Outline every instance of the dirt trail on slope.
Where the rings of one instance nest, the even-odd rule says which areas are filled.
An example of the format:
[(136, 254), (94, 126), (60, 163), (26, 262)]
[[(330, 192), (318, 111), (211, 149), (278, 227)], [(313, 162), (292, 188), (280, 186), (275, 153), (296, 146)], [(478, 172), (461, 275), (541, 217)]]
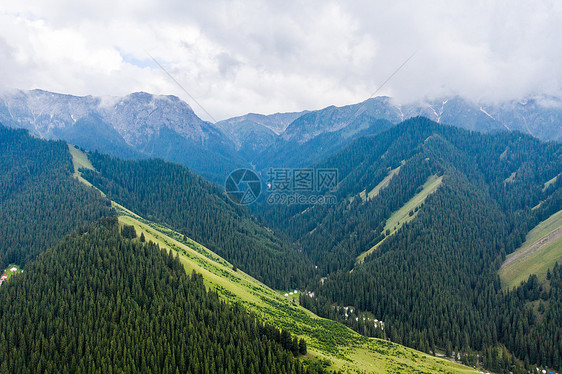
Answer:
[(524, 250), (516, 254), (512, 257), (508, 259), (501, 265), (500, 270), (507, 266), (514, 261), (520, 259), (525, 258), (540, 250), (552, 242), (556, 240), (562, 236), (562, 226), (549, 234), (541, 238), (529, 246)]

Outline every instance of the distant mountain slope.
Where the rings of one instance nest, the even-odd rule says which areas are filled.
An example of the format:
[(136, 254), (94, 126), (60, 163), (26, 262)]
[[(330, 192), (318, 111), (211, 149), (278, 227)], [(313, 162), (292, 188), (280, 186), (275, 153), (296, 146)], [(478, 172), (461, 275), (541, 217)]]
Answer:
[(157, 96), (140, 92), (121, 97), (81, 97), (58, 94), (39, 90), (6, 92), (0, 96), (0, 121), (11, 127), (24, 128), (41, 137), (49, 139), (62, 139), (90, 150), (96, 150), (127, 158), (159, 157), (182, 163), (208, 178), (222, 183), (225, 175), (238, 166), (245, 164), (242, 158), (237, 155), (231, 141), (215, 126), (200, 119), (185, 102), (174, 96)]
[(244, 156), (260, 169), (283, 166), (300, 167), (317, 162), (341, 149), (355, 139), (365, 135), (375, 134), (409, 118), (424, 116), (436, 122), (479, 132), (516, 131), (529, 134), (544, 140), (562, 140), (562, 100), (555, 98), (540, 98), (500, 103), (477, 103), (458, 97), (439, 99), (403, 105), (396, 104), (390, 97), (376, 97), (361, 103), (339, 107), (332, 106), (319, 110), (303, 113), (296, 118), (277, 136), (271, 131), (262, 127), (255, 130), (256, 122), (238, 127), (241, 134), (249, 133), (236, 139), (237, 147), (244, 150)]
[(345, 128), (350, 135), (362, 128), (361, 127), (365, 128), (365, 124), (356, 120), (357, 117), (363, 115), (377, 119), (383, 119), (394, 122), (398, 120), (399, 116), (398, 110), (392, 105), (390, 99), (386, 97), (378, 97), (361, 103), (340, 107), (331, 106), (321, 110), (310, 112), (305, 115), (301, 116), (291, 123), (281, 135), (284, 140), (294, 140), (302, 144), (319, 135), (324, 133), (335, 132)]
[(191, 172), (184, 166), (160, 160), (149, 160), (127, 161), (96, 153), (89, 153), (90, 160), (96, 170), (82, 170), (82, 176), (106, 194), (112, 200), (152, 220), (165, 224), (203, 244), (264, 283), (279, 289), (287, 289), (304, 286), (305, 282), (315, 277), (315, 272), (310, 261), (301, 255), (288, 243), (263, 226), (242, 207), (232, 203), (221, 189)]
[(353, 129), (353, 122), (354, 118), (364, 113), (371, 117), (397, 123), (413, 117), (423, 116), (436, 122), (481, 132), (500, 131), (518, 131), (529, 134), (544, 140), (562, 140), (562, 100), (558, 98), (538, 98), (498, 103), (482, 103), (474, 102), (458, 97), (445, 98), (411, 103), (406, 105), (398, 105), (389, 97), (376, 97), (357, 104), (340, 107), (331, 106), (324, 109), (310, 112), (305, 116), (301, 116), (291, 123), (281, 135), (283, 139), (288, 140), (294, 139), (300, 143), (304, 143), (314, 137), (329, 132), (334, 132), (346, 128)]
[(54, 245), (73, 230), (101, 217), (111, 215), (109, 202), (101, 197), (99, 193), (83, 186), (73, 178), (73, 170), (72, 159), (66, 143), (59, 141), (45, 141), (29, 135), (27, 131), (10, 129), (0, 126), (0, 266), (4, 267), (10, 263), (16, 263), (23, 266), (48, 248)]
[(255, 148), (254, 153), (248, 153), (248, 157), (258, 170), (265, 170), (270, 167), (303, 167), (319, 161), (324, 158), (341, 149), (347, 144), (358, 137), (383, 131), (393, 125), (392, 121), (397, 122), (398, 114), (395, 108), (390, 108), (388, 98), (375, 98), (363, 103), (341, 107), (331, 106), (325, 109), (303, 113), (293, 120), (279, 136), (273, 138), (268, 147)]
[(288, 125), (306, 112), (299, 112), (297, 113), (279, 113), (268, 115), (250, 113), (246, 115), (232, 118), (222, 121), (217, 122), (216, 126), (224, 132), (235, 144), (237, 149), (244, 155), (251, 158), (255, 154), (265, 149), (274, 143), (279, 134), (285, 131)]
[(90, 150), (96, 150), (125, 158), (157, 157), (184, 164), (197, 173), (216, 183), (223, 184), (226, 176), (235, 168), (252, 166), (261, 171), (274, 167), (299, 167), (315, 163), (342, 149), (353, 140), (365, 135), (375, 134), (407, 119), (421, 115), (437, 122), (480, 132), (517, 131), (533, 135), (543, 140), (562, 140), (562, 99), (549, 97), (540, 97), (500, 103), (477, 103), (459, 97), (443, 98), (402, 105), (398, 105), (389, 97), (376, 97), (360, 103), (340, 107), (330, 106), (321, 110), (265, 115), (252, 113), (211, 124), (198, 118), (187, 103), (174, 96), (159, 96), (140, 92), (121, 97), (80, 97), (37, 90), (3, 92), (0, 96), (0, 121), (9, 127), (25, 128), (38, 136), (49, 139), (62, 139)]
[(107, 123), (97, 114), (91, 113), (77, 120), (71, 127), (55, 128), (52, 132), (54, 137), (58, 139), (62, 139), (71, 144), (77, 145), (86, 149), (97, 150), (101, 152), (119, 155), (126, 158), (141, 158), (146, 157), (140, 152), (131, 147), (113, 127)]
[[(293, 136), (288, 141), (279, 136), (271, 146), (252, 158), (252, 162), (258, 170), (266, 170), (271, 167), (304, 167), (315, 163), (327, 157), (340, 150), (360, 136), (376, 134), (393, 126), (394, 124), (384, 119), (378, 119), (367, 114), (361, 114), (353, 119), (351, 125), (336, 131), (323, 132), (316, 136), (311, 137), (306, 141), (300, 142), (301, 136)], [(312, 114), (307, 114), (295, 121), (305, 120)], [(307, 134), (302, 137), (308, 138)]]
[(511, 101), (495, 103), (482, 103), (474, 102), (458, 97), (452, 97), (406, 106), (402, 109), (407, 116), (422, 115), (440, 123), (456, 126), (475, 131), (485, 132), (496, 131), (517, 131), (534, 136), (540, 139), (562, 141), (562, 102), (561, 98), (542, 97), (530, 98), (518, 101)]

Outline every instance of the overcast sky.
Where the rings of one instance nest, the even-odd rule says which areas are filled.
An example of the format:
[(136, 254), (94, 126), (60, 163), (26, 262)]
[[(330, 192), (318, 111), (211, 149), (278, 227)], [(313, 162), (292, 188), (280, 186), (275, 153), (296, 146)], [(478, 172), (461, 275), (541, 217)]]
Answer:
[(267, 113), (313, 109), (359, 102), (369, 98), (392, 73), (411, 56), (416, 53), (376, 95), (390, 95), (402, 102), (459, 94), (473, 100), (500, 101), (534, 95), (562, 95), (562, 1), (330, 1), (245, 0), (240, 1), (134, 0), (28, 0), (0, 2), (0, 84), (2, 88), (41, 89), (78, 95), (123, 95), (136, 91), (176, 95), (187, 101), (203, 119), (212, 120), (151, 59), (150, 54), (217, 120), (252, 112)]

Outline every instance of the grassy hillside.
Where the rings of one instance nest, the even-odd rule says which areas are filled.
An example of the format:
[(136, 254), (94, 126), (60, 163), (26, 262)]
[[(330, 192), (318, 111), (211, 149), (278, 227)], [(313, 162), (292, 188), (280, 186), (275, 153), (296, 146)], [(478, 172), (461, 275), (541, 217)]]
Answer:
[[(415, 208), (419, 208), (424, 202), (428, 196), (435, 192), (442, 182), (443, 177), (438, 177), (432, 174), (424, 184), (422, 190), (418, 193), (398, 210), (393, 213), (385, 223), (384, 231), (389, 233), (383, 240), (357, 257), (357, 263), (362, 263), (366, 257), (379, 247), (386, 238), (395, 233), (406, 223), (414, 219), (418, 212)], [(411, 211), (413, 215), (409, 215)]]
[[(79, 149), (74, 146), (69, 144), (68, 146), (72, 159), (73, 164), (74, 172), (73, 176), (81, 182), (86, 185), (92, 187), (92, 184), (82, 177), (82, 173), (78, 170), (84, 168), (82, 169), (95, 170), (88, 158), (86, 154)], [(102, 191), (102, 195), (105, 196), (105, 195)]]
[(377, 196), (381, 190), (388, 186), (391, 180), (399, 171), (401, 167), (402, 166), (398, 166), (397, 168), (390, 170), (389, 174), (376, 186), (368, 193), (365, 190), (360, 193), (360, 196), (364, 202), (368, 198), (373, 198)]
[(69, 144), (68, 146), (70, 152), (72, 156), (73, 165), (75, 170), (75, 173), (78, 173), (78, 169), (83, 168), (87, 169), (92, 170), (94, 169), (91, 163), (84, 152), (83, 152), (74, 146)]
[(144, 219), (119, 205), (114, 203), (119, 215), (119, 221), (123, 224), (134, 225), (139, 236), (142, 231), (147, 239), (157, 243), (163, 248), (170, 249), (176, 252), (187, 271), (195, 271), (203, 275), (206, 285), (217, 292), (222, 297), (232, 303), (240, 303), (243, 307), (259, 316), (261, 320), (285, 329), (298, 336), (307, 340), (309, 354), (304, 360), (329, 360), (331, 368), (348, 372), (397, 373), (409, 372), (430, 373), (438, 372), (447, 373), (464, 373), (475, 372), (469, 368), (438, 358), (383, 340), (366, 338), (336, 322), (321, 318), (283, 297), (280, 293), (273, 290), (239, 270), (234, 271), (232, 265), (203, 246), (188, 238), (184, 241), (182, 235), (166, 227)]
[[(285, 298), (282, 294), (268, 287), (240, 270), (234, 270), (233, 265), (200, 244), (167, 227), (145, 219), (113, 201), (113, 206), (118, 211), (120, 225), (134, 225), (138, 235), (143, 232), (147, 241), (158, 243), (161, 248), (171, 250), (178, 254), (182, 263), (188, 272), (194, 271), (203, 275), (206, 286), (218, 293), (222, 298), (232, 303), (237, 303), (258, 316), (260, 320), (284, 329), (306, 340), (309, 354), (303, 359), (312, 364), (317, 362), (323, 365), (329, 365), (330, 369), (341, 370), (345, 372), (390, 373), (416, 372), (421, 373), (471, 373), (475, 371), (467, 367), (383, 340), (364, 337), (339, 323), (319, 317)], [(92, 167), (86, 155), (73, 147), (71, 148), (76, 173), (79, 167)], [(89, 183), (78, 175), (84, 183)]]
[[(385, 231), (390, 229), (391, 234), (399, 229), (403, 224), (408, 222), (415, 218), (417, 211), (414, 210), (420, 207), (429, 195), (436, 191), (441, 184), (443, 177), (438, 177), (432, 174), (424, 184), (422, 190), (418, 193), (397, 211), (392, 214), (385, 224)], [(412, 215), (409, 214), (413, 211)]]
[(530, 274), (536, 274), (541, 282), (545, 280), (548, 269), (553, 267), (554, 263), (562, 261), (562, 209), (539, 224), (527, 234), (526, 240), (521, 247), (507, 257), (500, 269), (499, 273), (503, 289), (510, 289), (519, 286), (521, 282), (527, 280)]
[(556, 176), (545, 183), (544, 184), (543, 191), (544, 191), (549, 187), (555, 183), (556, 183), (557, 179), (558, 179), (559, 175)]
[(315, 276), (314, 266), (311, 261), (300, 255), (293, 245), (263, 225), (243, 207), (232, 202), (221, 188), (192, 173), (184, 166), (159, 160), (147, 160), (129, 161), (118, 159), (95, 153), (86, 153), (96, 171), (81, 168), (83, 177), (106, 194), (108, 198), (153, 221), (165, 224), (203, 244), (211, 250), (227, 259), (259, 280), (280, 289), (302, 288), (310, 278)]

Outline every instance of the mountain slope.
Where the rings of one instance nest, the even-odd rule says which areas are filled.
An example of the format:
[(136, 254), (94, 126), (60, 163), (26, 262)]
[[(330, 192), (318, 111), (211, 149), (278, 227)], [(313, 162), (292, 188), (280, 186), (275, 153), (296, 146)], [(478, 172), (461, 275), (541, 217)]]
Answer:
[(261, 225), (242, 207), (233, 204), (222, 190), (190, 172), (183, 166), (159, 160), (126, 161), (95, 153), (90, 153), (89, 157), (96, 171), (84, 170), (82, 176), (106, 194), (111, 199), (150, 219), (166, 224), (203, 244), (260, 280), (279, 289), (302, 287), (307, 281), (315, 276), (313, 266), (286, 242)]
[(178, 260), (152, 243), (142, 244), (140, 239), (131, 241), (122, 238), (111, 203), (96, 190), (77, 181), (74, 177), (86, 182), (75, 170), (80, 167), (92, 167), (83, 153), (61, 141), (46, 141), (30, 136), (27, 131), (10, 129), (0, 126), (0, 210), (1, 258), (3, 262), (16, 261), (25, 265), (25, 272), (15, 275), (0, 283), (0, 371), (14, 373), (79, 372), (99, 373), (118, 372), (130, 373), (145, 372), (256, 372), (316, 373), (324, 370), (307, 369), (295, 358), (295, 338), (270, 325), (265, 325), (236, 305), (227, 305), (213, 293), (208, 293), (199, 275), (188, 277)]
[(500, 268), (499, 274), (504, 288), (509, 289), (517, 286), (522, 282), (526, 280), (533, 274), (537, 275), (539, 280), (544, 282), (547, 277), (548, 270), (553, 267), (556, 262), (562, 263), (562, 210), (561, 210), (540, 223), (528, 233), (525, 241), (522, 246), (508, 256)]
[[(377, 135), (358, 139), (342, 151), (315, 166), (338, 169), (340, 183), (334, 193), (338, 204), (303, 206), (262, 205), (261, 209), (267, 222), (293, 239), (327, 277), (310, 289), (315, 291), (314, 298), (300, 297), (304, 304), (320, 315), (328, 315), (335, 305), (369, 312), (386, 323), (388, 336), (394, 341), (429, 352), (449, 347), (456, 352), (462, 351), (466, 363), (475, 364), (473, 353), (503, 344), (519, 359), (540, 365), (557, 365), (558, 350), (547, 348), (555, 345), (561, 328), (560, 324), (544, 325), (527, 321), (528, 330), (517, 339), (513, 338), (519, 322), (529, 318), (542, 322), (543, 312), (534, 311), (530, 303), (536, 299), (526, 292), (502, 294), (497, 271), (505, 256), (521, 244), (526, 233), (550, 211), (560, 210), (560, 185), (543, 186), (562, 170), (562, 145), (555, 143), (542, 143), (536, 139), (519, 133), (480, 134), (438, 124), (423, 118), (414, 118)], [(390, 217), (404, 209), (431, 176), (442, 177), (441, 185), (419, 205), (391, 228), (387, 226)], [(375, 188), (399, 166), (398, 171), (378, 194), (365, 200), (364, 193)], [(357, 255), (378, 246), (361, 264), (355, 264)], [(536, 332), (547, 328), (549, 338), (538, 341)], [(509, 356), (504, 357), (514, 371), (518, 364)], [(537, 289), (541, 286), (532, 282), (520, 287)]]
[(319, 161), (324, 158), (339, 150), (356, 138), (365, 135), (378, 133), (392, 126), (392, 121), (397, 119), (396, 109), (389, 107), (389, 98), (375, 98), (363, 103), (341, 107), (332, 106), (321, 110), (304, 113), (289, 124), (285, 131), (278, 136), (269, 148), (264, 149), (252, 159), (252, 163), (256, 165), (258, 170), (273, 167), (303, 167)]
[[(246, 134), (236, 138), (237, 147), (244, 150), (244, 156), (261, 171), (270, 167), (302, 167), (318, 162), (344, 147), (352, 141), (362, 136), (375, 134), (407, 119), (419, 116), (423, 116), (439, 123), (451, 125), (478, 132), (518, 131), (530, 134), (544, 140), (562, 140), (562, 100), (554, 98), (539, 98), (499, 103), (477, 103), (459, 97), (445, 98), (399, 105), (387, 97), (376, 97), (357, 104), (338, 107), (332, 106), (319, 110), (303, 113), (296, 118), (277, 136), (266, 128), (255, 129), (256, 122), (238, 128), (239, 134)], [(243, 124), (249, 123), (244, 117), (239, 117)]]
[[(31, 207), (46, 210), (44, 215), (28, 212), (31, 219), (56, 224), (65, 223), (59, 219), (75, 219), (81, 213), (65, 209), (65, 205), (54, 205), (50, 211), (39, 205), (43, 198), (49, 202), (50, 192), (70, 193), (67, 184), (92, 195), (78, 194), (85, 216), (79, 229), (62, 240), (55, 238), (54, 245), (26, 266), (25, 273), (11, 279), (0, 287), (0, 369), (6, 372), (131, 372), (222, 371), (233, 372), (246, 370), (250, 372), (308, 372), (287, 349), (290, 340), (293, 348), (295, 339), (269, 325), (264, 326), (237, 306), (222, 304), (214, 293), (208, 295), (199, 276), (187, 277), (179, 261), (153, 244), (141, 244), (141, 239), (121, 239), (114, 216), (84, 227), (95, 219), (96, 205), (89, 201), (92, 196), (106, 209), (106, 215), (113, 216), (108, 203), (98, 191), (81, 186), (72, 176), (75, 167), (94, 167), (76, 148), (69, 148), (64, 142), (49, 142), (34, 138), (22, 131), (5, 129), (7, 134), (0, 137), (7, 174), (2, 185), (8, 193), (15, 192), (25, 178), (17, 178), (24, 170), (36, 184)], [(197, 254), (206, 253), (204, 260), (196, 262), (201, 270), (218, 269), (221, 284), (239, 285), (246, 295), (253, 294), (251, 301), (259, 300), (250, 310), (294, 331), (298, 336), (307, 336), (314, 327), (317, 346), (326, 350), (319, 357), (332, 358), (336, 368), (352, 370), (356, 367), (373, 372), (399, 372), (412, 369), (422, 372), (473, 372), (470, 369), (383, 341), (368, 340), (333, 322), (316, 318), (300, 308), (295, 308), (279, 294), (237, 271), (231, 265), (191, 240), (160, 225), (155, 226), (172, 234), (174, 238), (159, 235), (169, 249), (179, 249), (182, 256), (188, 253), (187, 242)], [(194, 186), (211, 185), (176, 165), (171, 165), (172, 174), (184, 174)], [(18, 220), (20, 231), (8, 226), (8, 237), (30, 228), (25, 220)], [(143, 226), (147, 239), (156, 238), (156, 233)], [(39, 238), (51, 232), (31, 231), (33, 237)], [(305, 319), (297, 325), (289, 318), (296, 317)], [(323, 362), (307, 364), (311, 371)], [(238, 295), (232, 301), (250, 301)], [(168, 195), (177, 207), (185, 207)], [(221, 292), (223, 298), (233, 297), (227, 292)], [(267, 303), (267, 313), (259, 314)], [(53, 185), (53, 192), (42, 188)], [(76, 156), (73, 167), (70, 155)], [(146, 183), (141, 177), (135, 183)], [(50, 179), (59, 184), (47, 184)], [(194, 268), (195, 261), (186, 267)], [(155, 161), (159, 169), (162, 161)], [(245, 229), (253, 229), (247, 222)], [(120, 234), (126, 236), (124, 226)], [(6, 228), (4, 219), (0, 227)], [(32, 162), (23, 161), (27, 156)]]
[(49, 139), (63, 139), (90, 150), (97, 150), (121, 157), (131, 158), (148, 157), (160, 157), (183, 163), (212, 180), (223, 182), (224, 178), (231, 170), (245, 163), (236, 153), (233, 144), (220, 130), (209, 123), (201, 120), (185, 102), (174, 96), (157, 96), (140, 92), (121, 97), (81, 97), (58, 94), (39, 90), (10, 92), (2, 94), (0, 98), (0, 122), (4, 122), (7, 126), (27, 129), (37, 136)]
[(348, 127), (353, 124), (353, 119), (361, 114), (365, 114), (376, 119), (383, 119), (394, 123), (398, 123), (413, 117), (423, 116), (436, 122), (460, 127), (469, 130), (482, 132), (503, 131), (517, 131), (529, 134), (544, 140), (562, 140), (562, 102), (559, 98), (547, 97), (530, 98), (519, 101), (512, 101), (497, 103), (482, 103), (470, 101), (456, 96), (448, 98), (441, 98), (400, 105), (387, 97), (376, 97), (357, 104), (340, 107), (331, 106), (321, 110), (309, 112), (306, 118), (302, 116), (289, 125), (281, 135), (286, 140), (294, 139), (302, 143), (307, 141), (314, 137), (324, 133), (337, 131)]
[(361, 136), (375, 134), (407, 119), (421, 115), (438, 122), (480, 132), (518, 131), (536, 136), (544, 140), (562, 140), (562, 102), (559, 98), (539, 97), (500, 103), (477, 103), (459, 97), (443, 98), (399, 105), (387, 97), (376, 97), (357, 104), (340, 107), (331, 106), (320, 110), (266, 115), (252, 113), (211, 124), (198, 118), (188, 104), (173, 96), (159, 96), (140, 92), (121, 97), (78, 97), (37, 90), (4, 92), (0, 96), (0, 121), (9, 127), (25, 128), (38, 136), (49, 139), (62, 139), (90, 150), (96, 150), (124, 158), (158, 157), (183, 164), (212, 181), (221, 184), (229, 173), (236, 168), (254, 166), (260, 172), (272, 167), (303, 167), (318, 162), (343, 148)]
[[(310, 354), (304, 360), (305, 366), (314, 367), (329, 365), (329, 370), (341, 370), (345, 372), (354, 372), (358, 370), (371, 373), (415, 371), (424, 373), (429, 372), (465, 373), (474, 372), (469, 368), (411, 350), (395, 344), (376, 339), (368, 339), (355, 333), (336, 322), (323, 319), (311, 314), (275, 291), (244, 273), (216, 254), (190, 238), (166, 226), (145, 219), (116, 203), (112, 203), (119, 214), (119, 220), (122, 225), (131, 225), (149, 241), (154, 241), (162, 248), (175, 252), (188, 272), (194, 271), (203, 275), (204, 283), (227, 301), (241, 305), (249, 311), (256, 314), (259, 319), (297, 335), (306, 341)], [(88, 165), (88, 161), (84, 153), (74, 152), (76, 164)]]
[(250, 159), (256, 154), (267, 148), (274, 143), (276, 138), (286, 129), (289, 124), (306, 112), (299, 112), (297, 113), (278, 113), (270, 115), (266, 115), (250, 113), (246, 115), (232, 118), (217, 122), (216, 126), (224, 132), (234, 143), (238, 151), (248, 159)]
[(86, 188), (73, 178), (72, 158), (65, 142), (45, 141), (30, 136), (27, 131), (10, 129), (0, 126), (0, 238), (0, 264), (4, 267), (10, 263), (16, 263), (22, 266), (42, 252), (56, 243), (72, 231), (92, 221), (111, 214), (109, 204), (97, 192)]
[[(283, 230), (295, 240), (300, 241), (306, 250), (314, 252), (313, 247), (320, 251), (312, 256), (315, 261), (328, 261), (330, 257), (326, 255), (326, 249), (333, 251), (342, 250), (338, 256), (346, 255), (352, 265), (352, 255), (366, 247), (371, 248), (380, 238), (387, 218), (406, 203), (432, 174), (441, 174), (455, 169), (469, 178), (476, 189), (489, 188), (493, 199), (505, 209), (530, 209), (556, 190), (543, 191), (543, 184), (559, 173), (560, 165), (560, 146), (556, 144), (542, 144), (530, 137), (512, 134), (483, 135), (429, 122), (424, 119), (413, 119), (376, 136), (361, 138), (339, 153), (314, 166), (321, 168), (337, 168), (340, 182), (334, 193), (340, 202), (335, 206), (318, 204), (311, 207), (294, 205), (288, 206), (262, 204), (262, 211), (270, 224)], [(400, 170), (378, 194), (364, 202), (360, 195), (366, 191), (371, 191), (400, 165)], [(517, 177), (515, 183), (504, 183), (514, 172)], [(337, 242), (338, 237), (347, 238), (341, 243)]]
[(202, 274), (206, 285), (217, 292), (221, 297), (232, 303), (237, 303), (258, 316), (260, 320), (285, 329), (306, 340), (311, 356), (304, 360), (305, 364), (311, 363), (313, 366), (326, 361), (330, 363), (329, 370), (340, 370), (344, 372), (354, 372), (358, 370), (370, 373), (386, 373), (412, 371), (424, 373), (436, 372), (457, 373), (474, 372), (469, 368), (437, 358), (382, 340), (365, 338), (336, 322), (317, 317), (273, 290), (239, 270), (234, 271), (229, 263), (206, 248), (188, 238), (183, 238), (181, 234), (163, 226), (145, 219), (116, 204), (120, 222), (127, 225), (134, 225), (137, 231), (146, 235), (147, 240), (152, 240), (164, 248), (171, 250), (177, 253), (186, 270)]
[(63, 139), (70, 144), (74, 144), (86, 149), (97, 150), (101, 152), (114, 154), (126, 158), (140, 158), (145, 157), (142, 153), (136, 150), (124, 140), (120, 134), (97, 114), (88, 114), (75, 122), (71, 127), (55, 128), (52, 132), (54, 137), (58, 139)]
[(153, 243), (144, 244), (120, 238), (117, 218), (109, 218), (80, 235), (73, 234), (39, 258), (21, 275), (0, 289), (0, 348), (1, 368), (3, 372), (20, 373), (53, 371), (103, 373), (118, 371), (127, 373), (172, 372), (230, 372), (245, 371), (259, 373), (272, 369), (284, 373), (307, 372), (288, 350), (283, 348), (280, 340), (268, 335), (269, 331), (280, 333), (272, 326), (264, 326), (237, 306), (222, 303), (216, 294), (207, 292), (200, 275), (188, 277), (179, 261)]

